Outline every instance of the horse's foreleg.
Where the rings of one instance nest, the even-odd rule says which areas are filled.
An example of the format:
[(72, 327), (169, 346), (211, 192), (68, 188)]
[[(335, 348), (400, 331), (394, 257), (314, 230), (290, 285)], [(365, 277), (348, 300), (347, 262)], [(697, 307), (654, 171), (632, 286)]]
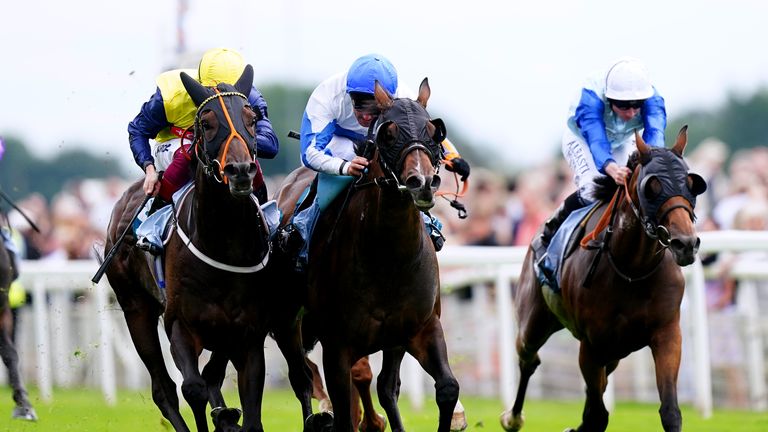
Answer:
[(350, 398), (351, 384), (350, 373), (352, 361), (351, 355), (347, 350), (339, 349), (323, 345), (323, 362), (327, 387), (334, 409), (333, 432), (353, 432), (353, 428), (350, 408), (351, 404)]
[[(383, 432), (386, 427), (386, 419), (382, 416), (376, 413), (371, 396), (370, 388), (372, 380), (372, 373), (368, 357), (367, 356), (358, 360), (353, 366), (351, 370), (351, 379), (356, 389), (363, 406), (363, 418), (361, 423), (359, 419), (360, 416), (358, 404), (356, 411), (353, 407), (353, 413), (356, 412), (357, 422), (352, 421), (355, 424), (359, 423), (359, 430), (362, 432)], [(353, 405), (358, 403), (358, 399), (353, 396), (352, 401)]]
[(451, 424), (454, 409), (459, 397), (459, 385), (450, 368), (442, 326), (437, 315), (433, 315), (429, 321), (416, 337), (412, 339), (408, 345), (408, 352), (416, 358), (427, 373), (435, 379), (436, 399), (439, 410), (439, 419), (438, 432), (450, 432)]
[(221, 391), (226, 372), (226, 368), (229, 360), (225, 355), (217, 352), (212, 352), (209, 360), (203, 369), (202, 376), (207, 385), (209, 405), (212, 409), (219, 408), (225, 408), (226, 404)]
[(582, 424), (577, 428), (577, 432), (588, 431), (603, 432), (607, 427), (609, 414), (604, 404), (603, 395), (607, 386), (607, 378), (606, 367), (597, 362), (590, 348), (585, 342), (581, 342), (580, 346), (579, 361), (580, 369), (586, 385), (586, 399), (582, 416)]
[(28, 399), (28, 395), (21, 378), (18, 367), (18, 354), (12, 340), (12, 313), (6, 302), (2, 309), (2, 315), (0, 318), (0, 355), (8, 371), (8, 377), (9, 383), (13, 391), (13, 399), (16, 405), (12, 413), (13, 418), (36, 421), (37, 417), (35, 411)]
[(208, 401), (208, 388), (205, 381), (200, 374), (198, 366), (198, 359), (202, 349), (191, 334), (177, 321), (166, 322), (166, 327), (170, 326), (170, 341), (172, 357), (183, 378), (182, 385), (182, 394), (193, 412), (198, 432), (208, 432), (208, 421), (206, 413), (206, 408)]
[(393, 432), (400, 431), (404, 428), (397, 404), (399, 396), (400, 386), (400, 381), (399, 374), (401, 363), (405, 353), (403, 349), (384, 350), (382, 360), (382, 368), (377, 381), (377, 391), (380, 403), (385, 411)]
[(664, 432), (679, 432), (682, 428), (682, 418), (677, 399), (677, 382), (681, 356), (681, 336), (679, 322), (675, 321), (666, 328), (656, 333), (651, 340), (650, 346), (654, 358), (657, 386), (661, 402), (661, 406), (659, 411)]
[(311, 398), (313, 391), (313, 373), (309, 366), (305, 360), (305, 354), (301, 342), (301, 334), (298, 326), (291, 328), (274, 332), (274, 337), (283, 355), (287, 362), (289, 374), (289, 381), (296, 397), (300, 401), (302, 412), (302, 419), (306, 419), (312, 412)]
[(312, 397), (319, 401), (319, 412), (333, 412), (333, 408), (330, 399), (325, 390), (320, 372), (316, 364), (307, 357), (305, 357), (305, 362), (309, 368), (312, 374)]
[[(134, 345), (138, 354), (148, 371), (151, 378), (152, 396), (155, 403), (163, 415), (171, 424), (176, 431), (188, 432), (189, 430), (179, 410), (179, 401), (175, 383), (168, 374), (159, 340), (158, 325), (159, 310), (148, 303), (127, 298), (120, 295), (119, 285), (116, 281), (113, 286), (123, 309), (125, 319)], [(141, 287), (132, 286), (127, 289), (132, 291), (132, 295), (140, 295)]]
[(265, 375), (264, 341), (266, 338), (266, 334), (252, 338), (253, 346), (247, 353), (245, 361), (241, 368), (238, 371), (238, 386), (241, 405), (243, 409), (243, 420), (242, 431), (263, 432), (262, 417), (261, 417)]

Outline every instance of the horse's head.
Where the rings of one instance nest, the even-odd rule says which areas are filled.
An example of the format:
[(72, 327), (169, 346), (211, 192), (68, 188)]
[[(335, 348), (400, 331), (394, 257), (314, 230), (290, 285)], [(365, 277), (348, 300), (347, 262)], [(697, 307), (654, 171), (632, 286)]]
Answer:
[(676, 143), (672, 149), (650, 147), (645, 143), (640, 135), (636, 133), (639, 162), (635, 168), (628, 187), (635, 190), (638, 198), (643, 228), (650, 237), (656, 238), (664, 245), (669, 247), (678, 265), (683, 266), (691, 264), (694, 260), (700, 244), (694, 225), (695, 216), (694, 211), (697, 196), (703, 193), (707, 187), (706, 182), (698, 174), (690, 173), (682, 155), (687, 143), (687, 126), (683, 126), (678, 135)]
[(206, 173), (217, 181), (228, 184), (231, 193), (236, 196), (249, 196), (252, 191), (252, 181), (257, 172), (255, 161), (256, 148), (255, 125), (259, 116), (257, 111), (249, 105), (248, 98), (253, 79), (253, 69), (249, 64), (234, 86), (222, 82), (214, 88), (205, 87), (182, 71), (181, 78), (186, 90), (198, 108), (195, 119), (195, 152)]
[(376, 127), (375, 144), (378, 151), (378, 158), (383, 170), (390, 171), (409, 192), (417, 208), (421, 211), (428, 211), (435, 205), (434, 194), (440, 186), (440, 178), (437, 174), (437, 168), (441, 159), (441, 142), (445, 139), (446, 133), (444, 123), (439, 119), (430, 119), (426, 106), (431, 93), (426, 77), (420, 85), (418, 96), (415, 101), (407, 98), (394, 99), (377, 81), (375, 87), (375, 99), (381, 112)]

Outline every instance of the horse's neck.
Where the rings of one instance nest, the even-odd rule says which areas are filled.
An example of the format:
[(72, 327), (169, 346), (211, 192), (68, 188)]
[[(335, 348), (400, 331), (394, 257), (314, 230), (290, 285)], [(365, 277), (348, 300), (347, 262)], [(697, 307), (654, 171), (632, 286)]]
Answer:
[(362, 219), (361, 229), (367, 238), (376, 239), (377, 246), (384, 249), (390, 248), (402, 253), (419, 250), (421, 246), (423, 221), (420, 213), (415, 207), (410, 197), (405, 196), (398, 192), (374, 188), (361, 195), (358, 202), (365, 211), (365, 215)]
[[(213, 248), (226, 248), (229, 240), (235, 238), (244, 238), (257, 237), (258, 233), (259, 214), (255, 203), (251, 202), (250, 197), (239, 199), (232, 197), (228, 191), (221, 189), (226, 187), (199, 175), (195, 182), (194, 198), (191, 204), (192, 214), (190, 219), (195, 226), (189, 228), (199, 242)], [(254, 246), (259, 242), (253, 241)]]
[(641, 223), (630, 206), (623, 201), (613, 222), (613, 233), (609, 247), (612, 254), (617, 261), (641, 267), (645, 265), (651, 265), (658, 262), (658, 254), (660, 247), (658, 241), (651, 239), (645, 232)]

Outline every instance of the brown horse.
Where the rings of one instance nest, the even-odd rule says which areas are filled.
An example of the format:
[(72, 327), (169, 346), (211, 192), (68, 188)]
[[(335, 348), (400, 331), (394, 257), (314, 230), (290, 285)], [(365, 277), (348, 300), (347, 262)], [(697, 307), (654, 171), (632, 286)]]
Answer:
[[(522, 410), (528, 381), (540, 362), (537, 352), (553, 333), (565, 327), (580, 341), (579, 365), (586, 385), (586, 400), (579, 432), (605, 431), (608, 424), (608, 414), (602, 398), (609, 375), (627, 355), (646, 346), (651, 348), (655, 363), (656, 381), (661, 402), (660, 415), (665, 432), (681, 431), (682, 420), (677, 399), (677, 379), (681, 353), (680, 309), (685, 283), (680, 267), (693, 263), (700, 243), (694, 225), (695, 197), (706, 190), (706, 184), (700, 176), (690, 173), (682, 155), (687, 142), (687, 126), (680, 131), (673, 149), (651, 148), (636, 134), (637, 151), (631, 157), (628, 166), (633, 172), (625, 187), (617, 187), (607, 176), (599, 183), (598, 196), (602, 202), (613, 195), (611, 204), (602, 203), (587, 225), (587, 231), (605, 225), (601, 241), (597, 240), (599, 234), (587, 237), (562, 265), (559, 294), (539, 283), (535, 274), (532, 250), (527, 253), (515, 298), (519, 331), (516, 342), (521, 374), (516, 400), (512, 408), (502, 414), (502, 425), (506, 431), (518, 431), (523, 425)], [(603, 224), (594, 221), (601, 214)]]
[[(397, 407), (399, 392), (399, 367), (405, 352), (411, 353), (436, 381), (436, 399), (439, 409), (439, 431), (449, 431), (453, 408), (458, 398), (459, 386), (449, 367), (440, 318), (438, 265), (434, 248), (425, 229), (421, 211), (427, 211), (434, 206), (434, 194), (439, 185), (436, 169), (439, 164), (444, 127), (439, 120), (430, 120), (425, 108), (431, 93), (426, 78), (420, 86), (418, 100), (394, 99), (378, 84), (374, 95), (381, 111), (376, 139), (358, 148), (358, 153), (371, 160), (367, 174), (359, 179), (337, 198), (320, 216), (310, 244), (309, 264), (306, 275), (308, 288), (306, 319), (313, 321), (312, 330), (322, 344), (325, 376), (334, 410), (333, 431), (352, 432), (350, 373), (352, 365), (368, 354), (383, 350), (383, 367), (378, 379), (378, 394), (393, 431), (402, 431), (403, 427)], [(284, 212), (293, 208), (294, 202), (278, 202)]]
[[(133, 247), (132, 237), (127, 237), (106, 273), (122, 308), (135, 346), (151, 375), (154, 402), (177, 431), (189, 431), (179, 412), (175, 386), (165, 369), (157, 333), (157, 319), (163, 312), (165, 329), (170, 341), (173, 358), (183, 377), (182, 393), (192, 409), (198, 431), (208, 431), (206, 404), (210, 401), (217, 430), (236, 421), (240, 414), (225, 410), (220, 388), (226, 362), (231, 360), (237, 372), (244, 431), (262, 431), (261, 410), (265, 374), (264, 339), (271, 332), (288, 361), (290, 381), (302, 406), (302, 420), (311, 414), (311, 380), (304, 360), (299, 327), (295, 319), (301, 305), (289, 291), (265, 288), (266, 270), (262, 270), (270, 252), (266, 223), (252, 192), (252, 183), (255, 173), (255, 113), (246, 100), (254, 76), (250, 64), (235, 85), (220, 84), (214, 89), (204, 87), (182, 72), (182, 82), (198, 108), (195, 121), (194, 185), (176, 206), (176, 227), (166, 245), (165, 272), (167, 301), (165, 305), (147, 287), (155, 287), (144, 253)], [(106, 245), (109, 249), (130, 221), (135, 208), (142, 199), (141, 183), (137, 182), (123, 195), (113, 212)], [(202, 349), (213, 351), (212, 358), (201, 375), (197, 365)]]
[(0, 236), (0, 356), (8, 371), (8, 379), (13, 393), (12, 395), (15, 405), (12, 414), (12, 418), (36, 421), (37, 417), (34, 409), (29, 401), (27, 392), (21, 378), (19, 371), (19, 357), (12, 338), (13, 326), (12, 314), (8, 297), (10, 286), (13, 281), (13, 270), (10, 256), (7, 250), (2, 236)]

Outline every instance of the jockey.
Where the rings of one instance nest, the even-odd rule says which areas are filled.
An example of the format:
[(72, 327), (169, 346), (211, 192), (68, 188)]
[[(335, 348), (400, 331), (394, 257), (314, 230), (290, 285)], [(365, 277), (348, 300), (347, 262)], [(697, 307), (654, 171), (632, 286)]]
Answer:
[[(213, 87), (222, 82), (233, 85), (244, 71), (246, 64), (240, 53), (229, 49), (215, 48), (204, 53), (197, 70), (178, 69), (165, 72), (156, 77), (157, 90), (141, 108), (140, 113), (128, 124), (129, 142), (136, 162), (145, 172), (143, 189), (146, 194), (155, 196), (150, 213), (171, 202), (173, 194), (191, 180), (190, 161), (181, 149), (182, 137), (187, 148), (194, 137), (189, 129), (193, 125), (197, 109), (180, 80), (180, 72), (184, 71), (205, 86)], [(248, 96), (249, 105), (258, 112), (256, 127), (257, 157), (271, 159), (275, 157), (280, 146), (267, 114), (267, 104), (260, 91), (254, 85)], [(267, 202), (267, 192), (260, 166), (256, 160), (257, 173), (253, 181), (254, 193), (261, 203)], [(141, 238), (138, 245), (147, 250), (152, 246)], [(161, 171), (165, 171), (160, 181), (157, 173)], [(150, 139), (155, 141), (150, 148)]]
[(632, 175), (626, 164), (630, 154), (636, 150), (635, 130), (643, 130), (643, 140), (652, 147), (664, 147), (664, 131), (666, 127), (666, 114), (664, 100), (651, 83), (644, 65), (634, 58), (622, 58), (614, 63), (610, 68), (588, 79), (575, 103), (571, 107), (566, 129), (562, 139), (562, 150), (565, 158), (572, 170), (577, 190), (567, 197), (551, 218), (545, 222), (541, 235), (533, 240), (532, 246), (538, 263), (542, 261), (553, 235), (571, 212), (595, 201), (593, 180), (599, 175), (608, 175), (620, 186)]
[[(188, 130), (193, 124), (196, 113), (196, 107), (181, 82), (179, 73), (183, 71), (198, 79), (203, 86), (213, 87), (222, 82), (234, 84), (241, 75), (246, 64), (239, 52), (223, 48), (216, 48), (204, 53), (197, 70), (176, 69), (160, 74), (157, 79), (157, 90), (148, 101), (144, 103), (139, 113), (128, 125), (130, 146), (136, 162), (145, 172), (144, 190), (146, 194), (157, 195), (166, 203), (170, 202), (173, 193), (191, 180), (188, 160), (180, 149), (183, 135), (186, 142), (191, 143), (192, 133)], [(256, 124), (257, 153), (260, 158), (273, 159), (278, 151), (279, 143), (267, 114), (267, 104), (260, 91), (254, 86), (247, 97), (252, 108), (259, 111), (259, 119)], [(261, 169), (256, 161), (258, 172), (254, 180), (254, 192), (261, 203), (268, 199)], [(159, 171), (165, 171), (161, 181), (157, 180)], [(150, 148), (150, 139), (155, 141)]]
[[(370, 161), (354, 153), (354, 142), (367, 139), (369, 129), (379, 116), (373, 94), (376, 80), (394, 97), (416, 98), (411, 90), (398, 85), (397, 73), (393, 65), (384, 57), (376, 54), (369, 54), (357, 59), (348, 70), (334, 75), (319, 84), (308, 100), (302, 122), (300, 138), (301, 144), (301, 160), (303, 165), (319, 173), (317, 180), (317, 194), (311, 206), (295, 214), (291, 224), (285, 227), (280, 234), (280, 244), (284, 251), (294, 255), (301, 248), (299, 267), (306, 262), (309, 240), (319, 213), (328, 205), (339, 192), (357, 177), (362, 175)], [(468, 163), (461, 157), (449, 140), (442, 142), (444, 158), (452, 162), (446, 169), (457, 173), (465, 181), (470, 171)], [(439, 231), (440, 222), (424, 214), (436, 251), (442, 249), (443, 237)]]

